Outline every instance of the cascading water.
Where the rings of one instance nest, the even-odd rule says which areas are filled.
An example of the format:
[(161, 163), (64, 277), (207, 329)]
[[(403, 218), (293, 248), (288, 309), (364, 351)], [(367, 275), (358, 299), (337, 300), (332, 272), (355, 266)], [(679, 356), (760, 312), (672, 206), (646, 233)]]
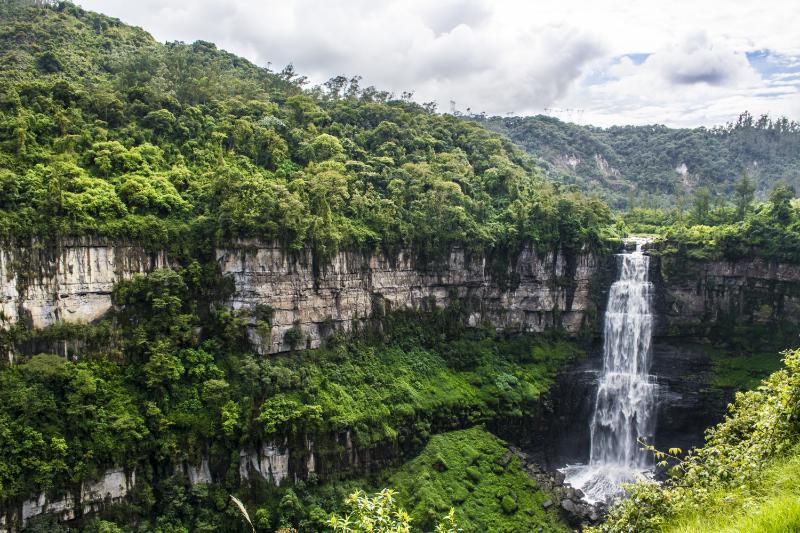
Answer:
[(603, 370), (600, 377), (591, 426), (590, 460), (588, 465), (569, 465), (562, 470), (566, 475), (566, 481), (584, 492), (586, 501), (610, 501), (621, 494), (621, 484), (634, 481), (649, 471), (652, 466), (648, 454), (642, 452), (638, 439), (651, 437), (654, 430), (654, 413), (656, 386), (650, 376), (652, 327), (651, 298), (652, 285), (648, 280), (649, 258), (641, 251), (644, 241), (636, 240), (636, 251), (618, 255), (619, 279), (610, 288), (604, 326)]

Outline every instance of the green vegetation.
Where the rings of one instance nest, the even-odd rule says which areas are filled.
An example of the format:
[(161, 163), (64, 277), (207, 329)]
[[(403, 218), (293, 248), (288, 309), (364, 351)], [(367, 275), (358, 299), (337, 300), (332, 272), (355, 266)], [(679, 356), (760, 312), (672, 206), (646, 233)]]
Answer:
[(732, 204), (712, 208), (702, 207), (705, 202), (703, 198), (696, 199), (696, 206), (688, 214), (680, 210), (636, 209), (624, 215), (625, 227), (629, 232), (657, 235), (658, 241), (654, 251), (668, 258), (674, 268), (666, 265), (668, 275), (673, 271), (679, 275), (687, 272), (686, 261), (754, 259), (761, 259), (790, 263), (800, 263), (800, 208), (793, 189), (780, 183), (773, 189), (767, 202), (753, 204), (746, 198), (735, 198)]
[(387, 484), (398, 489), (399, 500), (409, 511), (413, 523), (428, 529), (446, 509), (454, 508), (456, 522), (465, 531), (527, 532), (532, 531), (568, 531), (567, 527), (560, 523), (555, 508), (544, 511), (541, 504), (551, 496), (538, 489), (536, 484), (521, 468), (517, 457), (510, 452), (503, 442), (484, 430), (475, 428), (433, 436), (420, 455), (404, 465), (389, 477)]
[(738, 187), (738, 181), (743, 172), (752, 175), (751, 194), (763, 200), (779, 180), (800, 189), (800, 125), (785, 118), (773, 120), (766, 116), (756, 118), (744, 112), (735, 123), (713, 128), (675, 129), (659, 125), (637, 126), (616, 126), (605, 129), (562, 122), (555, 118), (545, 116), (500, 118), (475, 116), (469, 117), (495, 131), (506, 134), (521, 147), (538, 158), (548, 175), (560, 182), (574, 186), (581, 190), (600, 194), (613, 208), (656, 207), (686, 207), (696, 193), (704, 193), (711, 203), (725, 202), (729, 198), (747, 191)]
[(0, 3), (0, 235), (10, 238), (65, 235), (101, 235), (181, 250), (206, 249), (210, 242), (243, 237), (275, 239), (293, 249), (311, 246), (322, 257), (342, 248), (412, 247), (423, 257), (439, 255), (455, 244), (478, 250), (493, 248), (514, 249), (527, 242), (569, 247), (600, 243), (611, 213), (603, 202), (561, 190), (540, 176), (533, 161), (506, 139), (459, 117), (436, 114), (432, 105), (422, 106), (339, 76), (309, 91), (290, 65), (278, 74), (220, 50), (208, 42), (158, 44), (146, 32), (66, 2), (52, 3), (13, 0)]
[(631, 497), (613, 508), (608, 521), (598, 529), (607, 532), (696, 531), (796, 531), (800, 523), (800, 501), (797, 494), (797, 487), (800, 480), (800, 350), (785, 352), (785, 368), (774, 373), (755, 390), (738, 394), (725, 421), (707, 431), (706, 445), (673, 462), (671, 478), (662, 486), (651, 483), (638, 484), (631, 488)]
[[(238, 488), (239, 449), (265, 442), (288, 442), (297, 455), (306, 450), (305, 440), (313, 441), (318, 462), (336, 465), (344, 452), (339, 436), (349, 433), (357, 450), (392, 450), (389, 459), (418, 451), (434, 433), (503, 418), (518, 418), (534, 411), (540, 394), (548, 389), (559, 367), (583, 352), (573, 342), (528, 335), (506, 337), (491, 330), (464, 330), (464, 310), (455, 308), (433, 311), (423, 316), (400, 314), (388, 317), (379, 329), (362, 340), (335, 338), (327, 348), (268, 358), (256, 357), (245, 339), (248, 317), (213, 304), (228, 293), (214, 266), (193, 263), (180, 270), (159, 270), (117, 284), (112, 298), (120, 310), (95, 326), (58, 326), (37, 333), (16, 328), (6, 333), (6, 343), (37, 340), (33, 345), (74, 346), (68, 358), (44, 353), (22, 359), (18, 365), (0, 367), (0, 507), (15, 504), (39, 492), (69, 487), (114, 465), (137, 471), (136, 490), (130, 501), (105, 518), (119, 518), (122, 525), (138, 522), (165, 532), (171, 527), (218, 528), (233, 522), (236, 512), (227, 495)], [(256, 484), (242, 493), (244, 501), (275, 501), (270, 514), (257, 517), (266, 527), (293, 526), (320, 527), (320, 515), (285, 491)], [(219, 486), (187, 486), (182, 474), (174, 475), (174, 463), (183, 459), (196, 463), (206, 455)], [(342, 499), (337, 491), (325, 501)]]
[[(349, 533), (367, 533), (377, 531), (389, 533), (409, 533), (411, 529), (408, 513), (396, 506), (394, 499), (394, 492), (390, 489), (384, 489), (371, 497), (360, 491), (356, 491), (348, 497), (346, 502), (351, 512), (343, 517), (331, 516), (331, 525), (334, 532)], [(456, 526), (453, 508), (445, 517), (445, 521), (438, 523), (435, 529), (436, 533), (455, 533), (462, 530)]]
[(749, 354), (731, 354), (726, 350), (713, 348), (709, 345), (706, 350), (711, 352), (714, 368), (714, 372), (711, 385), (732, 390), (749, 390), (757, 387), (762, 380), (780, 367), (781, 359), (774, 351)]
[[(359, 490), (348, 496), (346, 502), (350, 512), (350, 527), (363, 524), (365, 519), (374, 521), (381, 510), (385, 520), (395, 517), (393, 523), (402, 523), (412, 531), (452, 531), (454, 522), (461, 531), (529, 532), (538, 530), (555, 532), (568, 531), (567, 527), (559, 521), (556, 509), (543, 510), (542, 503), (551, 496), (538, 489), (537, 485), (522, 469), (518, 458), (512, 454), (503, 442), (479, 426), (468, 429), (443, 433), (433, 436), (418, 456), (397, 468), (386, 470), (370, 478), (353, 480), (347, 483), (369, 487), (392, 486), (397, 490), (384, 490), (370, 498)], [(308, 490), (302, 497), (310, 506), (329, 506), (331, 498), (329, 488)], [(344, 516), (335, 516), (333, 519), (343, 531)], [(355, 531), (367, 531), (364, 527)]]

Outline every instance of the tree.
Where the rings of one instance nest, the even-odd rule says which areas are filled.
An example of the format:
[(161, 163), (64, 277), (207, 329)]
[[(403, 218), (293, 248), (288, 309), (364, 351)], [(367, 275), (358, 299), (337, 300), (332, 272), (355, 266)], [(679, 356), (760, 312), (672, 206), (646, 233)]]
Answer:
[(779, 182), (773, 189), (770, 195), (769, 201), (771, 205), (771, 213), (776, 220), (783, 222), (789, 221), (791, 213), (791, 201), (795, 196), (794, 188), (783, 183)]
[(736, 213), (737, 219), (742, 220), (748, 211), (754, 199), (754, 194), (756, 188), (747, 171), (743, 170), (739, 180), (737, 182), (735, 188), (735, 197)]
[(711, 195), (710, 190), (706, 187), (701, 187), (696, 190), (693, 202), (692, 216), (696, 224), (702, 224), (707, 221), (710, 209)]
[[(393, 533), (408, 533), (412, 532), (408, 513), (397, 505), (395, 501), (395, 492), (390, 489), (385, 489), (371, 496), (358, 489), (348, 497), (345, 502), (352, 512), (344, 517), (340, 517), (335, 514), (331, 516), (330, 524), (335, 532), (348, 533), (365, 533), (370, 532)], [(436, 533), (454, 533), (458, 531), (453, 508), (436, 527)]]

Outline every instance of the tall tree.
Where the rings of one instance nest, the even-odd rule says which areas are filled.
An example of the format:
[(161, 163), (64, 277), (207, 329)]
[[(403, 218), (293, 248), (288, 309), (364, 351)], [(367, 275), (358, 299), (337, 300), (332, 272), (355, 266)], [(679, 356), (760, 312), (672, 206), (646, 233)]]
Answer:
[(696, 224), (703, 224), (707, 221), (710, 210), (711, 196), (710, 190), (705, 186), (697, 189), (694, 196), (692, 212), (693, 219)]
[(779, 182), (773, 189), (770, 195), (769, 202), (770, 200), (772, 215), (779, 221), (786, 222), (790, 219), (791, 209), (791, 201), (795, 196), (795, 192), (793, 187), (789, 186), (782, 182)]
[(743, 170), (739, 180), (737, 182), (735, 188), (735, 202), (737, 219), (742, 220), (749, 209), (754, 199), (754, 194), (756, 189), (755, 185), (751, 179), (747, 170)]

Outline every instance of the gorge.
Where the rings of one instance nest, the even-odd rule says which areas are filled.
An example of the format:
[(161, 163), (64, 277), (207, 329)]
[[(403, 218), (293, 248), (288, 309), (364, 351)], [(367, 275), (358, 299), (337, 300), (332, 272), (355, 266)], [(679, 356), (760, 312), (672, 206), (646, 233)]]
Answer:
[[(0, 533), (376, 532), (656, 532), (765, 530), (746, 524), (730, 529), (724, 521), (783, 520), (769, 531), (800, 529), (800, 503), (790, 488), (800, 485), (800, 351), (794, 351), (800, 319), (800, 200), (795, 199), (798, 123), (745, 114), (731, 127), (678, 129), (655, 125), (595, 128), (538, 117), (500, 119), (442, 110), (404, 90), (399, 96), (346, 75), (311, 83), (290, 64), (277, 71), (206, 42), (159, 42), (145, 30), (61, 0), (1, 0), (0, 5)], [(327, 23), (276, 35), (315, 38), (331, 25)], [(465, 24), (425, 33), (436, 40), (467, 34)], [(228, 7), (214, 12), (217, 26), (230, 29)], [(619, 484), (643, 473), (647, 479), (620, 493)], [(326, 61), (351, 51), (326, 45)], [(289, 39), (271, 51), (305, 49)], [(399, 72), (394, 59), (379, 57), (389, 72)], [(279, 16), (252, 22), (285, 24)], [(641, 452), (641, 437), (655, 448)]]
[[(576, 253), (523, 251), (501, 278), (517, 280), (512, 287), (500, 285), (487, 257), (474, 257), (456, 249), (440, 264), (415, 263), (410, 253), (392, 257), (346, 252), (314, 269), (312, 254), (291, 254), (274, 245), (249, 242), (219, 249), (213, 253), (224, 279), (230, 279), (233, 289), (223, 301), (244, 317), (249, 340), (265, 354), (293, 349), (284, 339), (288, 330), (299, 329), (304, 348), (317, 348), (338, 331), (354, 334), (398, 311), (423, 312), (463, 304), (462, 321), (473, 328), (487, 323), (500, 330), (537, 332), (560, 331), (590, 339), (600, 337), (600, 320), (604, 320), (603, 368), (609, 381), (595, 394), (595, 380), (584, 381), (583, 391), (572, 382), (572, 399), (598, 397), (593, 410), (566, 408), (561, 379), (551, 394), (556, 409), (545, 410), (521, 427), (540, 426), (536, 431), (497, 426), (498, 433), (513, 441), (531, 440), (528, 449), (543, 450), (551, 469), (563, 458), (582, 460), (584, 434), (589, 466), (568, 473), (568, 481), (582, 488), (589, 499), (602, 499), (615, 489), (604, 486), (593, 492), (579, 476), (600, 473), (608, 462), (632, 470), (646, 468), (646, 457), (639, 452), (635, 437), (652, 435), (642, 409), (653, 410), (653, 386), (646, 376), (650, 332), (656, 332), (656, 366), (669, 364), (659, 396), (664, 398), (658, 410), (662, 434), (655, 442), (697, 445), (702, 431), (714, 418), (691, 419), (693, 411), (710, 398), (690, 400), (693, 390), (709, 387), (715, 371), (708, 357), (695, 349), (687, 359), (676, 358), (676, 351), (663, 352), (666, 339), (675, 338), (678, 320), (687, 325), (688, 339), (700, 332), (695, 327), (711, 328), (730, 319), (770, 323), (770, 309), (787, 309), (799, 304), (800, 271), (788, 265), (694, 263), (692, 267), (706, 273), (691, 289), (660, 271), (673, 260), (670, 256), (652, 255), (656, 248), (623, 253)], [(5, 327), (47, 328), (60, 323), (81, 322), (113, 312), (111, 289), (115, 283), (173, 264), (167, 254), (107, 241), (69, 240), (45, 247), (37, 243), (2, 252)], [(372, 453), (349, 442), (350, 436), (342, 434), (348, 446), (333, 455), (315, 447), (312, 440), (267, 442), (241, 449), (240, 480), (254, 475), (277, 485), (287, 478), (304, 479), (317, 472), (329, 477), (345, 464), (368, 469)], [(8, 507), (3, 514), (9, 524), (46, 512), (69, 518), (75, 516), (74, 506), (40, 494), (17, 510)], [(83, 350), (81, 341), (51, 338), (19, 346), (23, 353), (7, 352), (8, 360), (26, 356), (24, 350), (43, 349), (71, 357)], [(217, 480), (207, 458), (177, 460), (174, 469), (187, 474), (192, 483)], [(638, 405), (625, 405), (619, 401), (637, 398), (630, 390), (623, 395), (607, 395), (619, 371), (629, 366), (635, 376), (622, 376), (623, 383), (645, 393)], [(124, 488), (99, 497), (78, 496), (87, 505), (99, 505), (102, 500), (119, 501), (129, 490)], [(696, 377), (697, 365), (705, 365), (706, 379), (681, 392), (676, 384)], [(720, 417), (729, 395), (720, 393), (710, 413)], [(272, 310), (266, 330), (255, 315), (260, 305)], [(566, 438), (578, 455), (552, 454)], [(573, 370), (565, 369), (564, 379), (599, 360), (592, 356)], [(570, 418), (563, 435), (555, 435), (563, 416)], [(633, 421), (641, 426), (636, 435), (623, 433)], [(661, 313), (654, 316), (646, 312), (652, 304)], [(646, 279), (654, 274), (656, 290)], [(23, 265), (38, 265), (36, 273)]]

